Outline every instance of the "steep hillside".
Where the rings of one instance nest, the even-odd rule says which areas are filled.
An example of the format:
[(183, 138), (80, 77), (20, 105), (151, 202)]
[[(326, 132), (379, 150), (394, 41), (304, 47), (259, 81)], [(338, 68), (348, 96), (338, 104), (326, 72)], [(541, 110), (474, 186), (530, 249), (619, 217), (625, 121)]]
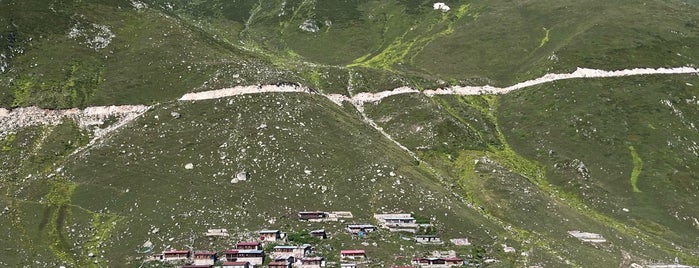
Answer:
[[(25, 178), (8, 189), (5, 204), (14, 221), (3, 224), (14, 229), (1, 244), (17, 243), (2, 262), (10, 266), (27, 265), (39, 258), (42, 265), (68, 264), (82, 266), (94, 261), (115, 266), (139, 264), (146, 255), (136, 253), (146, 240), (155, 244), (156, 252), (170, 247), (223, 250), (238, 239), (254, 237), (254, 232), (263, 228), (279, 228), (289, 232), (310, 229), (294, 216), (299, 210), (347, 210), (353, 212), (357, 222), (369, 222), (375, 212), (409, 212), (432, 220), (441, 235), (448, 237), (467, 237), (482, 247), (492, 248), (507, 232), (485, 218), (442, 185), (433, 174), (421, 167), (407, 154), (362, 122), (354, 112), (326, 100), (292, 93), (243, 96), (227, 100), (163, 104), (109, 137), (54, 167), (45, 167), (42, 172), (25, 175), (31, 168), (18, 171), (17, 178)], [(380, 243), (377, 249), (367, 248), (377, 260), (392, 256), (391, 248), (405, 247), (405, 254), (418, 254), (422, 250), (394, 235), (385, 234), (367, 241)], [(332, 245), (327, 257), (332, 259), (341, 248), (360, 243), (342, 237), (342, 224), (335, 223), (326, 227), (339, 239), (328, 242)], [(210, 242), (202, 236), (206, 228), (223, 227), (236, 231), (233, 238)], [(244, 171), (250, 175), (247, 181), (231, 180)], [(26, 146), (10, 144), (8, 151)], [(38, 256), (26, 252), (36, 248)], [(172, 112), (182, 116), (174, 119)], [(99, 255), (90, 259), (89, 253)], [(191, 162), (193, 169), (185, 168)]]
[[(325, 227), (332, 239), (313, 242), (318, 254), (336, 264), (341, 249), (366, 248), (373, 267), (409, 264), (412, 257), (450, 251), (469, 262), (496, 267), (628, 267), (632, 264), (671, 263), (675, 260), (699, 266), (698, 173), (699, 72), (695, 67), (699, 58), (699, 8), (695, 0), (645, 1), (444, 1), (449, 8), (435, 9), (430, 1), (374, 0), (281, 1), (87, 0), (80, 1), (0, 0), (0, 108), (0, 134), (0, 226), (8, 230), (0, 236), (0, 264), (10, 267), (162, 267), (160, 262), (143, 263), (148, 256), (169, 248), (224, 251), (239, 241), (256, 239), (258, 229), (273, 228), (297, 235)], [(373, 213), (402, 211), (434, 226), (423, 231), (446, 240), (442, 245), (416, 245), (412, 234), (381, 231), (359, 238), (342, 231), (348, 222), (376, 224)], [(351, 211), (355, 218), (346, 222), (312, 223), (298, 221), (296, 214), (300, 210)], [(210, 228), (228, 228), (231, 237), (207, 238), (203, 233)], [(604, 241), (585, 242), (575, 237), (578, 231), (601, 235)], [(195, 91), (211, 96), (193, 101), (180, 97)], [(472, 245), (460, 246), (447, 242), (451, 238), (468, 238)], [(229, 95), (216, 95), (211, 89), (223, 89)], [(127, 104), (140, 106), (92, 107)]]
[(679, 253), (697, 256), (698, 237), (684, 234), (695, 233), (698, 229), (696, 200), (698, 187), (697, 145), (698, 133), (694, 122), (698, 115), (696, 84), (699, 80), (696, 76), (670, 76), (595, 80), (585, 83), (570, 81), (532, 88), (503, 97), (499, 110), (502, 129), (515, 149), (528, 158), (536, 160), (546, 172), (548, 181), (604, 215), (615, 219), (660, 243), (666, 243)]
[(279, 82), (298, 82), (325, 92), (346, 93), (348, 87), (358, 91), (378, 91), (407, 85), (420, 88), (451, 84), (493, 84), (503, 86), (542, 75), (547, 72), (568, 72), (579, 66), (606, 69), (682, 66), (696, 63), (698, 51), (697, 6), (679, 1), (586, 1), (529, 1), (514, 3), (507, 1), (447, 1), (450, 11), (434, 10), (430, 2), (404, 1), (162, 1), (66, 1), (47, 3), (40, 0), (0, 2), (0, 106), (7, 107), (39, 105), (43, 107), (60, 108), (115, 104), (149, 104), (174, 98), (184, 92), (245, 84), (273, 84)]

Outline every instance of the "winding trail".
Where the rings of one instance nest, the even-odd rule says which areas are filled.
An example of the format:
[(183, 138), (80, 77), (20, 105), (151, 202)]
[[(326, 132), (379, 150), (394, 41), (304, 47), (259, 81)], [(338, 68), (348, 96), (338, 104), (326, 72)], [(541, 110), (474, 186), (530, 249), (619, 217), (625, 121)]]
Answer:
[[(459, 86), (421, 91), (407, 87), (400, 87), (392, 90), (373, 93), (369, 92), (362, 92), (350, 96), (339, 94), (326, 94), (318, 93), (304, 86), (290, 85), (280, 85), (240, 86), (209, 91), (186, 93), (178, 101), (196, 101), (225, 98), (239, 95), (269, 93), (301, 93), (322, 95), (338, 105), (348, 102), (356, 107), (361, 113), (364, 103), (375, 103), (392, 96), (406, 94), (423, 94), (429, 97), (440, 95), (492, 95), (503, 94), (533, 86), (560, 80), (590, 78), (618, 77), (644, 75), (687, 74), (699, 74), (699, 69), (691, 67), (679, 67), (675, 68), (640, 68), (610, 71), (594, 69), (580, 68), (573, 72), (560, 74), (552, 73), (507, 87), (501, 88), (488, 85), (482, 86)], [(0, 108), (0, 137), (22, 127), (40, 125), (58, 125), (66, 119), (75, 120), (81, 128), (93, 130), (95, 135), (95, 139), (121, 127), (149, 110), (153, 106), (137, 105), (125, 105), (121, 106), (101, 106), (89, 107), (82, 110), (78, 109), (54, 110), (31, 107), (19, 108), (11, 110)], [(112, 126), (102, 129), (98, 127), (110, 120), (117, 120)]]
[[(416, 94), (421, 93), (429, 97), (437, 95), (493, 95), (506, 94), (513, 91), (541, 84), (562, 80), (588, 78), (602, 78), (647, 75), (686, 74), (699, 74), (699, 69), (691, 67), (678, 67), (676, 68), (639, 68), (611, 71), (583, 68), (578, 68), (575, 72), (562, 74), (550, 73), (538, 78), (519, 83), (505, 88), (494, 87), (489, 85), (481, 86), (459, 86), (430, 90), (425, 90), (421, 92), (419, 90), (407, 87), (400, 87), (392, 90), (373, 93), (367, 92), (358, 93), (350, 97), (340, 94), (320, 94), (340, 105), (344, 102), (348, 102), (361, 105), (365, 103), (371, 103), (378, 102), (387, 97), (404, 94)], [(275, 86), (268, 85), (264, 86), (242, 86), (208, 91), (188, 93), (182, 96), (179, 101), (190, 101), (214, 99), (247, 94), (282, 92), (298, 92), (316, 94), (308, 88), (301, 86)]]

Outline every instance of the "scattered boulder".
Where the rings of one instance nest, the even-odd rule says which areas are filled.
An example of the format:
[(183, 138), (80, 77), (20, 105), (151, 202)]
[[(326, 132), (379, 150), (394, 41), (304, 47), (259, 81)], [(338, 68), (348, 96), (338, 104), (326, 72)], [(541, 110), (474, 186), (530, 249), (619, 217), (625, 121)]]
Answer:
[(307, 32), (315, 32), (313, 33), (320, 31), (320, 29), (316, 22), (314, 20), (308, 19), (307, 18), (299, 27), (300, 29)]
[(184, 167), (185, 169), (190, 170), (194, 169), (194, 167), (193, 163), (187, 163)]
[(442, 12), (446, 12), (450, 10), (450, 7), (444, 3), (440, 2), (438, 2), (433, 4), (433, 9), (436, 10), (441, 10)]
[(239, 181), (246, 181), (248, 178), (248, 173), (246, 171), (242, 171), (238, 173), (237, 174), (235, 179), (237, 179)]

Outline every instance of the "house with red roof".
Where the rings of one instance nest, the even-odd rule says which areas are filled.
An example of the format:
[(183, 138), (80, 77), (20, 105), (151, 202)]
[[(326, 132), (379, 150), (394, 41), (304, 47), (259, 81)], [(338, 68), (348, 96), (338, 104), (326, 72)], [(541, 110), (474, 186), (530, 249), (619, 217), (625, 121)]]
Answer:
[(262, 246), (260, 242), (240, 242), (236, 244), (236, 249), (243, 250), (262, 250)]
[(205, 251), (198, 251), (193, 254), (194, 256), (194, 265), (212, 265), (216, 262), (217, 258), (217, 253), (213, 252)]
[(224, 253), (224, 257), (226, 262), (237, 262), (238, 250), (226, 250)]
[(301, 264), (301, 268), (318, 268), (325, 267), (325, 262), (323, 257), (305, 257), (300, 260)]
[(444, 259), (445, 260), (445, 264), (451, 266), (459, 266), (464, 264), (464, 260), (460, 258), (456, 257), (449, 257)]
[(357, 259), (361, 260), (366, 259), (366, 255), (365, 250), (351, 249), (353, 250), (341, 250), (341, 254), (340, 255), (341, 259), (357, 260)]
[(162, 258), (163, 262), (181, 262), (186, 261), (189, 259), (190, 255), (190, 251), (188, 250), (165, 250), (167, 251), (163, 251)]

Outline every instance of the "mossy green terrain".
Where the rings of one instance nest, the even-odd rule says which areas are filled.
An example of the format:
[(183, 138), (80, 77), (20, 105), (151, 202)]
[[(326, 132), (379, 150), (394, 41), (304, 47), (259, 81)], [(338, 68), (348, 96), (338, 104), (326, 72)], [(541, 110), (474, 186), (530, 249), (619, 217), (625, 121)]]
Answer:
[[(699, 55), (699, 8), (696, 1), (444, 1), (452, 8), (447, 12), (433, 9), (432, 2), (393, 0), (260, 1), (104, 0), (60, 1), (0, 0), (0, 107), (82, 108), (95, 105), (152, 104), (150, 111), (99, 139), (68, 117), (58, 124), (28, 126), (0, 131), (0, 225), (7, 231), (0, 236), (0, 264), (10, 267), (161, 267), (161, 263), (142, 263), (147, 256), (169, 248), (222, 251), (241, 240), (254, 239), (261, 228), (281, 229), (302, 242), (309, 230), (325, 228), (332, 239), (313, 241), (318, 254), (338, 263), (340, 249), (365, 248), (375, 268), (409, 263), (411, 257), (449, 250), (474, 264), (497, 258), (492, 267), (628, 267), (631, 263), (672, 262), (675, 257), (688, 264), (699, 265), (698, 161), (699, 78), (693, 74), (567, 80), (534, 86), (498, 96), (451, 96), (397, 95), (358, 107), (345, 103), (339, 106), (317, 93), (265, 93), (194, 102), (176, 100), (185, 93), (243, 85), (300, 84), (318, 92), (352, 96), (364, 92), (378, 92), (406, 86), (422, 90), (457, 85), (509, 85), (553, 72), (569, 72), (578, 67), (606, 69), (696, 66)], [(355, 222), (374, 223), (373, 212), (406, 212), (435, 225), (430, 231), (443, 238), (468, 238), (472, 246), (417, 245), (409, 234), (380, 231), (358, 240), (343, 231), (344, 223), (302, 223), (294, 216), (300, 210), (353, 211)], [(584, 243), (568, 234), (575, 230), (602, 234), (607, 243)], [(208, 228), (227, 228), (232, 236), (222, 239), (203, 236)], [(236, 179), (239, 172), (249, 175), (246, 181)]]

